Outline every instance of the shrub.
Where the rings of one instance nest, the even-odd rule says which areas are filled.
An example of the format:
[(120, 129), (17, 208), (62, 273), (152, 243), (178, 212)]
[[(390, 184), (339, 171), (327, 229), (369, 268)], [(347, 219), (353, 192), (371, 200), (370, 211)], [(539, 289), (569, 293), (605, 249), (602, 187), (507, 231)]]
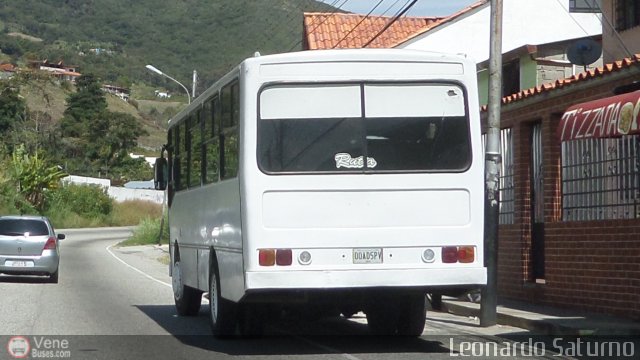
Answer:
[[(156, 218), (145, 218), (135, 230), (131, 238), (119, 244), (123, 246), (157, 244), (161, 221), (160, 217)], [(166, 219), (165, 220), (162, 231), (161, 243), (168, 244), (168, 240), (169, 236), (168, 231), (168, 225)]]
[(49, 214), (53, 208), (58, 211), (63, 210), (68, 210), (86, 218), (103, 218), (111, 213), (113, 206), (112, 200), (107, 194), (106, 190), (96, 185), (88, 185), (66, 184), (59, 188), (49, 193)]
[(140, 200), (130, 200), (119, 203), (115, 202), (109, 225), (114, 226), (122, 226), (137, 225), (147, 218), (160, 218), (162, 211), (162, 206), (153, 202)]

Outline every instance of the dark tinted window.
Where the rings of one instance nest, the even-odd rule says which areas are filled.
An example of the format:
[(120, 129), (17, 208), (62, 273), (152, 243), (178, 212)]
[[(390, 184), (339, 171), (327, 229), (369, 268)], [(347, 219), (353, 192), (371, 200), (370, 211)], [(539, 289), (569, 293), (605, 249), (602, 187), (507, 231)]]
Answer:
[(222, 156), (222, 179), (234, 178), (238, 175), (239, 161), (239, 128), (240, 112), (239, 83), (235, 82), (224, 87), (221, 92), (222, 110), (221, 148)]
[(196, 187), (201, 185), (202, 155), (201, 147), (202, 145), (202, 125), (200, 116), (202, 112), (198, 111), (195, 115), (190, 118), (190, 129), (189, 133), (190, 145), (189, 154), (190, 160), (190, 164), (189, 187)]
[(470, 139), (463, 91), (459, 86), (446, 84), (411, 84), (403, 84), (317, 85), (286, 85), (267, 88), (261, 97), (260, 111), (263, 118), (259, 119), (258, 159), (261, 169), (267, 172), (345, 172), (414, 171), (464, 171), (471, 163)]
[(210, 183), (217, 182), (219, 177), (220, 151), (220, 136), (219, 132), (221, 119), (221, 107), (217, 96), (207, 102), (207, 106), (205, 106), (207, 113), (205, 129), (206, 129), (205, 133), (208, 138), (204, 138), (205, 144), (205, 162), (204, 183)]
[(48, 235), (49, 233), (47, 225), (43, 221), (37, 220), (15, 219), (0, 219), (0, 235), (23, 235), (28, 232), (30, 236), (35, 236)]

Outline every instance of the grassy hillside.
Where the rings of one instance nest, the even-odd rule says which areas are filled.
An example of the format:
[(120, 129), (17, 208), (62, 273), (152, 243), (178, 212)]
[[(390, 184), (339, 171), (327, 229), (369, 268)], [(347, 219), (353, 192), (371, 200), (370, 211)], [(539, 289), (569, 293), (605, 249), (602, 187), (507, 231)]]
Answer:
[[(329, 5), (312, 0), (144, 0), (2, 0), (0, 4), (0, 61), (8, 61), (23, 67), (33, 60), (47, 60), (77, 66), (79, 73), (92, 73), (105, 83), (131, 88), (134, 101), (129, 104), (113, 96), (107, 96), (110, 111), (129, 113), (141, 122), (149, 135), (138, 139), (141, 148), (155, 151), (165, 141), (167, 120), (185, 105), (184, 91), (176, 84), (145, 69), (145, 64), (152, 64), (183, 83), (190, 85), (193, 71), (198, 70), (200, 92), (240, 61), (258, 51), (264, 54), (296, 50), (302, 35), (302, 13), (306, 11), (334, 11)], [(48, 122), (55, 123), (61, 118), (66, 107), (66, 100), (74, 87), (46, 84), (46, 86), (27, 86), (21, 90), (30, 111), (39, 111)], [(174, 96), (168, 101), (155, 101), (154, 89), (169, 89)]]
[[(302, 13), (306, 11), (326, 11), (332, 9), (328, 5), (311, 0), (136, 0), (5, 0), (0, 3), (0, 22), (5, 27), (0, 37), (0, 48), (17, 60), (25, 57), (46, 58), (53, 62), (63, 59), (65, 63), (79, 66), (81, 72), (93, 72), (106, 81), (127, 85), (138, 80), (174, 88), (171, 82), (150, 73), (143, 67), (147, 64), (152, 64), (184, 83), (190, 83), (193, 70), (198, 70), (201, 88), (205, 88), (239, 61), (258, 51), (264, 54), (287, 51), (301, 39)], [(110, 51), (96, 55), (89, 50), (96, 48)], [(25, 36), (43, 39), (39, 42), (28, 41)], [(19, 37), (9, 36), (9, 32), (23, 34)]]
[[(115, 96), (110, 94), (105, 94), (109, 111), (125, 113), (130, 115), (140, 122), (149, 135), (141, 137), (138, 142), (141, 148), (150, 150), (155, 153), (166, 140), (166, 120), (169, 117), (163, 117), (162, 112), (169, 108), (180, 109), (184, 104), (173, 102), (147, 101), (141, 101), (143, 105), (139, 106), (140, 110), (131, 103), (126, 102)], [(73, 88), (69, 89), (62, 86), (51, 83), (36, 83), (22, 88), (21, 93), (30, 112), (47, 113), (46, 121), (53, 123), (57, 123), (63, 116), (66, 108), (66, 98), (74, 91)], [(154, 118), (154, 114), (158, 114)]]

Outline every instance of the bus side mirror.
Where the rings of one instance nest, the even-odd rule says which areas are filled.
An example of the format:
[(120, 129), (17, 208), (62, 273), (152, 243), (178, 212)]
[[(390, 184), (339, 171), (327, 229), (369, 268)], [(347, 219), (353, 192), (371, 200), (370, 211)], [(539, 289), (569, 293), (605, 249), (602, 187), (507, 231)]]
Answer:
[(154, 168), (154, 186), (156, 190), (166, 190), (167, 186), (167, 180), (168, 176), (167, 171), (167, 160), (164, 158), (156, 158)]

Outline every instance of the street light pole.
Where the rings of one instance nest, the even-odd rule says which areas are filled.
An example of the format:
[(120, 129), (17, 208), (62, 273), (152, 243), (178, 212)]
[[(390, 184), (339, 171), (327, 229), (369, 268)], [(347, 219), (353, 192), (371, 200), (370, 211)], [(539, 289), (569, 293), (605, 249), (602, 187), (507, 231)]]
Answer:
[(146, 65), (146, 68), (151, 71), (159, 75), (166, 77), (180, 85), (185, 91), (188, 97), (188, 102), (190, 105), (191, 97), (191, 96), (188, 89), (181, 83), (172, 77), (164, 73), (155, 67), (151, 65)]

